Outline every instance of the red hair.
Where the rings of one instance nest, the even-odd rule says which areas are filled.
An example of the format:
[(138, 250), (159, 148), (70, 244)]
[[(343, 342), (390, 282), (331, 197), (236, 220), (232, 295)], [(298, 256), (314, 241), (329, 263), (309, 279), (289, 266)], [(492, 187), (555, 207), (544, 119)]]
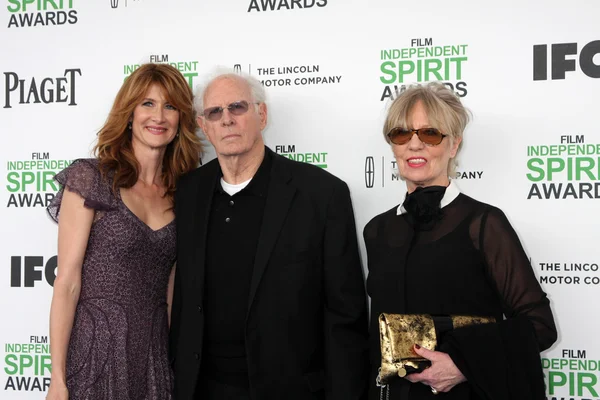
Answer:
[(163, 89), (166, 98), (179, 112), (179, 125), (178, 134), (166, 148), (163, 160), (162, 182), (165, 188), (165, 195), (172, 198), (175, 191), (175, 186), (179, 176), (197, 167), (202, 153), (202, 144), (196, 133), (196, 125), (193, 107), (193, 95), (187, 81), (177, 69), (167, 64), (143, 64), (127, 78), (118, 93), (105, 124), (98, 133), (98, 141), (93, 150), (99, 160), (100, 169), (104, 177), (111, 173), (113, 180), (113, 192), (117, 192), (119, 188), (130, 188), (137, 182), (140, 166), (134, 154), (131, 142), (131, 136), (128, 124), (137, 105), (142, 101), (152, 85), (157, 85)]

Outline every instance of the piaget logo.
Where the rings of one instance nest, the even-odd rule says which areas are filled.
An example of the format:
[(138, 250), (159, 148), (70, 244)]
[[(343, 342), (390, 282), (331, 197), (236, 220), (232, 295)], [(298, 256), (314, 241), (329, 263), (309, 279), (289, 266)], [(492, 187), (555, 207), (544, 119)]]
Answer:
[(6, 188), (9, 193), (9, 197), (7, 203), (7, 208), (16, 207), (47, 207), (54, 197), (59, 188), (59, 184), (53, 179), (56, 174), (71, 164), (72, 160), (52, 160), (48, 152), (40, 153), (32, 153), (32, 157), (30, 160), (16, 161), (7, 161), (7, 181)]
[(50, 384), (51, 362), (48, 340), (48, 336), (35, 336), (33, 335), (29, 337), (28, 343), (5, 343), (4, 371), (8, 376), (4, 388), (5, 391), (46, 391)]
[(467, 54), (468, 44), (444, 45), (433, 45), (433, 38), (417, 39), (410, 40), (410, 47), (393, 49), (385, 49), (380, 51), (380, 82), (386, 85), (379, 100), (392, 99), (405, 90), (407, 84), (434, 81), (442, 81), (461, 98), (467, 95), (467, 84), (463, 79), (463, 70), (468, 59)]
[(315, 153), (311, 153), (297, 152), (295, 145), (275, 145), (275, 152), (281, 155), (292, 160), (311, 164), (319, 167), (325, 169), (328, 167), (327, 160), (328, 153), (324, 152)]
[(56, 25), (74, 24), (78, 22), (77, 10), (73, 8), (74, 0), (8, 0), (8, 4), (7, 8), (10, 14), (8, 24), (8, 28), (13, 28), (34, 27)]
[[(598, 383), (598, 376), (600, 369), (600, 362), (596, 360), (587, 359), (587, 350), (582, 350), (562, 349), (562, 358), (542, 358), (542, 365), (546, 380), (546, 386), (549, 396), (556, 396), (560, 391), (562, 395), (567, 394), (572, 400), (574, 396), (585, 399), (599, 398), (600, 386)], [(555, 400), (566, 399), (566, 397), (547, 397), (548, 400), (555, 399)]]
[(76, 97), (76, 87), (77, 77), (82, 75), (80, 68), (72, 68), (70, 69), (65, 69), (63, 76), (55, 77), (39, 77), (23, 78), (16, 72), (4, 72), (5, 84), (4, 108), (12, 108), (14, 104), (35, 104), (64, 103), (70, 106), (77, 106)]
[[(174, 61), (170, 60), (168, 53), (163, 55), (151, 55), (148, 60), (152, 63), (159, 63), (168, 64), (178, 69), (187, 80), (191, 88), (194, 89), (194, 79), (198, 77), (198, 69), (199, 61)], [(133, 72), (140, 67), (140, 64), (130, 64), (123, 67), (125, 79)]]
[(562, 135), (560, 139), (560, 144), (527, 146), (527, 179), (532, 182), (527, 199), (571, 199), (600, 198), (600, 144), (586, 144), (584, 135)]

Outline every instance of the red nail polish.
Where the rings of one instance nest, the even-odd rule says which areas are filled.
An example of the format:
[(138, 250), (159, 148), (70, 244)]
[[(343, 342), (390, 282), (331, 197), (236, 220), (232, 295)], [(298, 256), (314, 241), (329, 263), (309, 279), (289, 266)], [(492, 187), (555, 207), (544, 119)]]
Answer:
[(416, 349), (420, 349), (422, 347), (418, 344), (416, 344), (414, 345)]

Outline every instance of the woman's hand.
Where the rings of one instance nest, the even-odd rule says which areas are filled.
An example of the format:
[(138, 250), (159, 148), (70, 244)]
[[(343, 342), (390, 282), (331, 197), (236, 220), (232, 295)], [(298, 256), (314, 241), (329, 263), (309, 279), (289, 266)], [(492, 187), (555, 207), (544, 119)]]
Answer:
[(466, 378), (456, 366), (448, 354), (441, 352), (428, 350), (417, 345), (414, 345), (414, 353), (431, 361), (431, 366), (420, 373), (416, 373), (408, 375), (404, 378), (414, 383), (419, 382), (429, 386), (434, 390), (438, 392), (448, 392), (455, 386), (460, 383), (465, 382)]
[(67, 387), (63, 384), (59, 383), (55, 383), (51, 381), (51, 383), (47, 393), (46, 400), (68, 400), (69, 396)]

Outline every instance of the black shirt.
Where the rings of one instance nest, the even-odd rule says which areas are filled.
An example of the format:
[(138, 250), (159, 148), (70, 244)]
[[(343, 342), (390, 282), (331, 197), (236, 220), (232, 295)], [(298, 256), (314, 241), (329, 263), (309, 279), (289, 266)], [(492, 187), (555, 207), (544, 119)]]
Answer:
[(202, 373), (224, 383), (248, 387), (248, 382), (244, 334), (250, 284), (269, 182), (272, 157), (265, 151), (265, 156), (256, 174), (245, 188), (232, 196), (225, 192), (220, 183), (221, 173), (213, 197), (207, 240), (207, 250), (205, 267), (204, 300), (205, 318), (204, 349)]

